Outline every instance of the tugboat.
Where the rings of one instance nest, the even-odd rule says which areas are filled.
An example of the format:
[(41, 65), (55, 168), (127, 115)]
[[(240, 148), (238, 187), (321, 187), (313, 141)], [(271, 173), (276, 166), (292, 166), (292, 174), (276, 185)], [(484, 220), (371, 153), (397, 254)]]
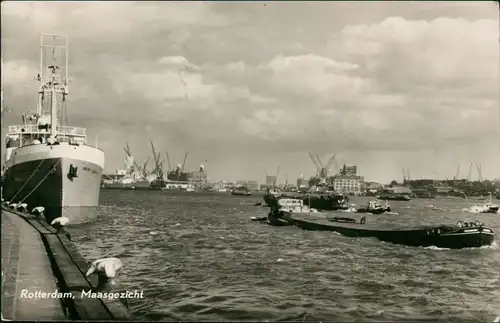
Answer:
[(270, 224), (278, 226), (293, 225), (293, 221), (291, 219), (293, 214), (304, 214), (311, 215), (313, 214), (318, 215), (319, 211), (304, 204), (303, 200), (299, 199), (287, 198), (283, 198), (278, 200), (278, 207), (272, 207), (268, 215), (268, 220)]
[(265, 205), (270, 206), (268, 207), (276, 206), (278, 199), (283, 198), (290, 198), (295, 199), (299, 198), (303, 200), (304, 204), (310, 207), (320, 210), (350, 210), (349, 199), (346, 195), (332, 193), (328, 194), (307, 194), (295, 192), (282, 192), (277, 189), (269, 189), (264, 196)]
[(357, 209), (356, 213), (366, 213), (377, 214), (381, 214), (385, 212), (390, 212), (391, 208), (389, 204), (383, 205), (382, 205), (377, 201), (369, 201), (365, 207)]
[(472, 213), (498, 213), (499, 209), (499, 205), (498, 204), (494, 204), (492, 203), (491, 194), (490, 197), (488, 201), (484, 204), (478, 204), (469, 208), (468, 211)]
[(265, 204), (265, 205), (270, 207), (277, 206), (279, 198), (283, 196), (283, 194), (280, 190), (276, 189), (267, 189), (266, 192), (263, 197)]
[(485, 203), (484, 205), (476, 205), (469, 208), (469, 211), (472, 213), (498, 213), (499, 207), (498, 205), (489, 203)]
[(329, 194), (321, 194), (311, 195), (304, 198), (304, 204), (320, 210), (332, 210), (330, 211), (343, 210), (341, 211), (349, 210), (350, 206), (348, 205), (349, 200), (348, 196), (340, 194), (331, 193)]
[(294, 214), (298, 214), (317, 215), (322, 214), (317, 210), (306, 205), (304, 205), (303, 199), (285, 198), (279, 198), (276, 205), (271, 207), (270, 211), (267, 217), (252, 217), (251, 221), (267, 222), (272, 225), (279, 226), (284, 226), (293, 225), (291, 218)]
[[(53, 219), (63, 216), (68, 218), (71, 225), (92, 222), (97, 216), (96, 209), (98, 205), (102, 173), (105, 161), (105, 155), (103, 151), (87, 144), (86, 128), (63, 125), (68, 93), (68, 42), (65, 36), (41, 34), (40, 42), (40, 71), (37, 77), (40, 87), (38, 93), (38, 104), (36, 110), (22, 115), (22, 124), (9, 126), (5, 154), (5, 173), (3, 191), (4, 200), (14, 203), (26, 203), (30, 209), (39, 206), (44, 207), (46, 220), (50, 223)], [(48, 52), (52, 53), (52, 57), (47, 57)], [(57, 59), (61, 58), (59, 64)]]

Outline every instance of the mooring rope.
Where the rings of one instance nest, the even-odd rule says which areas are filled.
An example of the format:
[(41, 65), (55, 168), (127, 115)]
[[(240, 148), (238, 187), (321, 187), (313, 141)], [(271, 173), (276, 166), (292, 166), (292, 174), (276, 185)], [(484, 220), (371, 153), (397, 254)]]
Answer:
[[(38, 170), (44, 161), (46, 159), (42, 159), (36, 168), (31, 174), (30, 176), (24, 183), (14, 196), (10, 199), (12, 203), (13, 202), (14, 202), (15, 197), (17, 197), (17, 196), (25, 186), (31, 179), (33, 176)], [(19, 203), (21, 203), (20, 201)]]
[(58, 161), (50, 170), (38, 184), (22, 199), (18, 204), (22, 203), (27, 198), (41, 185), (44, 181), (52, 172), (52, 171), (60, 164), (61, 160), (60, 158)]

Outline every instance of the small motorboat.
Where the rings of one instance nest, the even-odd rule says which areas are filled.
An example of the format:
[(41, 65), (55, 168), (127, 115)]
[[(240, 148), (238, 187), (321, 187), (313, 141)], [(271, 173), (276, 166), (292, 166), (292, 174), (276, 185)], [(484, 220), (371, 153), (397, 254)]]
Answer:
[(268, 218), (267, 216), (257, 217), (253, 216), (249, 219), (252, 221), (257, 222), (266, 222)]
[(468, 209), (469, 212), (474, 213), (498, 213), (499, 209), (499, 205), (497, 204), (492, 203), (491, 195), (487, 203), (482, 204), (478, 204), (473, 206)]
[(252, 193), (248, 188), (244, 187), (238, 187), (233, 189), (230, 194), (236, 196), (248, 196), (252, 195)]
[(382, 205), (377, 201), (369, 201), (365, 207), (357, 209), (356, 213), (366, 213), (377, 214), (381, 214), (385, 212), (389, 212), (392, 210), (391, 209), (390, 205), (386, 203), (386, 205)]

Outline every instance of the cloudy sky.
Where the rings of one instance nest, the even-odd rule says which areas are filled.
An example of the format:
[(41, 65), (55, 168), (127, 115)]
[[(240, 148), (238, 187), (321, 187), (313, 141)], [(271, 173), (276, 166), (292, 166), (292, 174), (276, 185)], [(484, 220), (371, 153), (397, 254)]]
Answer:
[[(357, 3), (213, 2), (140, 2), (72, 2), (48, 3), (2, 2), (1, 38), (3, 65), (4, 106), (11, 108), (2, 121), (2, 137), (7, 125), (19, 122), (22, 111), (35, 108), (37, 85), (33, 78), (37, 72), (39, 32), (67, 34), (70, 38), (70, 73), (72, 80), (68, 105), (68, 119), (71, 124), (88, 128), (88, 141), (92, 145), (98, 133), (99, 147), (106, 152), (106, 172), (123, 167), (123, 147), (128, 141), (138, 162), (150, 155), (149, 139), (153, 140), (158, 150), (169, 152), (172, 163), (180, 163), (188, 151), (186, 169), (193, 169), (206, 160), (206, 169), (212, 179), (256, 179), (263, 182), (265, 168), (271, 174), (281, 165), (280, 181), (315, 174), (315, 168), (306, 153), (318, 153), (325, 162), (330, 154), (337, 153), (339, 163), (356, 164), (367, 180), (386, 181), (403, 178), (402, 167), (409, 168), (412, 177), (452, 178), (461, 163), (460, 177), (467, 177), (470, 162), (482, 164), (484, 178), (500, 177), (500, 157), (499, 10), (494, 1), (473, 3), (461, 2), (426, 3), (412, 2)], [(478, 178), (475, 167), (471, 177)]]

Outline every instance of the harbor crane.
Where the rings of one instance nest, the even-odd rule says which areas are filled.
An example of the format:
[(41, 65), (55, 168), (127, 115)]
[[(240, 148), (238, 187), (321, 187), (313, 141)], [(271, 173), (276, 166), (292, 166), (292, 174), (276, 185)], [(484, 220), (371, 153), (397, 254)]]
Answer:
[(331, 171), (330, 168), (334, 163), (336, 155), (337, 154), (333, 154), (329, 159), (326, 165), (324, 167), (318, 154), (312, 155), (314, 154), (308, 153), (310, 158), (317, 169), (317, 176), (320, 180), (321, 185), (322, 184), (326, 184), (326, 183), (327, 178), (331, 175)]
[(146, 161), (142, 166), (140, 165), (135, 161), (133, 156), (128, 142), (127, 142), (125, 147), (123, 147), (124, 150), (126, 154), (127, 172), (131, 174), (136, 173), (136, 172), (141, 174), (145, 177), (149, 176), (147, 169), (147, 165), (150, 159), (149, 155)]
[(409, 168), (402, 168), (403, 176), (403, 184), (406, 184), (410, 182), (411, 180), (410, 176), (410, 172)]
[(156, 179), (163, 179), (164, 175), (163, 170), (163, 164), (165, 161), (165, 159), (164, 158), (161, 162), (160, 159), (160, 153), (157, 153), (153, 143), (154, 142), (150, 141), (153, 154), (154, 161), (155, 163), (155, 167), (152, 173), (156, 174)]
[(182, 163), (177, 164), (176, 168), (172, 168), (172, 167), (168, 153), (165, 153), (168, 165), (168, 170), (170, 174), (170, 178), (174, 177), (176, 181), (181, 181), (181, 178), (185, 178), (186, 176), (184, 172), (186, 162), (188, 153), (186, 152)]
[[(280, 170), (280, 166), (279, 165), (276, 173), (274, 176), (273, 182), (272, 186), (273, 185), (274, 188), (276, 185), (276, 184)], [(270, 177), (268, 174), (266, 169), (264, 169), (264, 173), (266, 177), (266, 182), (267, 180), (267, 178)]]
[(173, 170), (172, 169), (170, 159), (168, 153), (169, 152), (165, 152), (167, 162), (168, 170), (169, 171)]
[(470, 165), (467, 178), (467, 181), (470, 181), (470, 179), (472, 171), (473, 166), (473, 162), (471, 162)]
[(184, 158), (181, 169), (181, 172), (184, 172), (184, 170), (187, 158), (188, 153), (186, 151)]
[(277, 185), (276, 184), (280, 170), (280, 166), (279, 165), (275, 176), (275, 178), (273, 183), (273, 187)]
[(479, 181), (483, 181), (482, 170), (482, 166), (481, 164), (477, 164), (476, 162), (476, 166), (478, 173)]
[(460, 171), (460, 166), (461, 166), (459, 163), (458, 165), (455, 176), (453, 178), (454, 180), (458, 180), (459, 173)]
[(479, 181), (483, 181), (482, 169), (482, 165), (477, 163), (478, 162), (471, 162), (470, 165), (467, 178), (467, 181), (470, 181), (471, 179), (472, 170), (473, 166), (475, 166), (477, 170), (478, 174), (478, 179)]
[(150, 157), (149, 155), (142, 167), (140, 167), (139, 172), (141, 172), (142, 175), (145, 179), (150, 174), (147, 169), (147, 166), (150, 159)]

